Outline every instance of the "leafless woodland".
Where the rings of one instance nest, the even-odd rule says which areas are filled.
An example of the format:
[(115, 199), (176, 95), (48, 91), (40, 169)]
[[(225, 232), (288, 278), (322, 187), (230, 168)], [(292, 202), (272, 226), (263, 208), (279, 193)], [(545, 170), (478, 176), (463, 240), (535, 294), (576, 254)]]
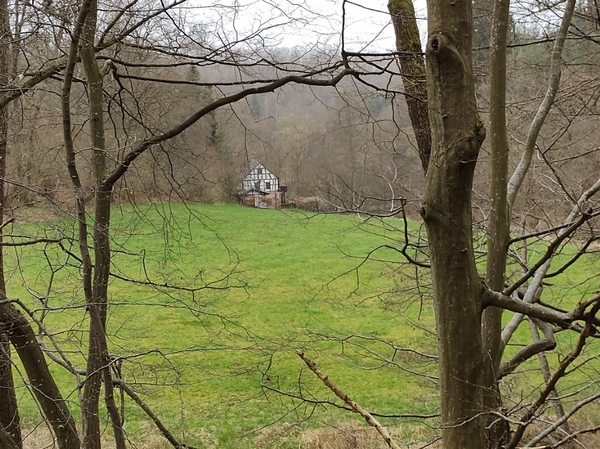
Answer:
[[(110, 208), (121, 203), (154, 201), (231, 202), (239, 187), (239, 174), (252, 157), (265, 162), (290, 188), (290, 196), (321, 196), (335, 212), (423, 221), (426, 233), (399, 232), (394, 245), (411, 271), (423, 300), (434, 307), (437, 321), (441, 414), (424, 421), (439, 431), (443, 449), (539, 447), (595, 447), (585, 438), (598, 431), (597, 348), (600, 301), (596, 274), (562, 289), (579, 293), (578, 304), (566, 306), (549, 283), (597, 250), (597, 192), (600, 187), (599, 95), (600, 17), (595, 1), (511, 3), (507, 0), (427, 1), (428, 35), (422, 40), (416, 25), (426, 14), (405, 0), (372, 4), (338, 1), (335, 16), (325, 17), (317, 1), (238, 3), (69, 0), (3, 1), (0, 10), (2, 28), (0, 50), (0, 216), (3, 228), (16, 219), (47, 219), (69, 213), (79, 220), (75, 246), (89, 326), (85, 365), (77, 366), (54, 344), (51, 330), (44, 327), (44, 312), (31, 313), (7, 291), (0, 302), (0, 326), (3, 342), (0, 436), (2, 448), (21, 448), (23, 435), (11, 377), (12, 359), (19, 359), (55, 446), (64, 449), (132, 446), (123, 433), (118, 395), (126, 395), (173, 448), (193, 447), (194, 442), (180, 441), (117, 374), (105, 326), (110, 307), (107, 282), (113, 271), (110, 237)], [(330, 381), (306, 354), (299, 352), (307, 367), (339, 397), (339, 407), (361, 414), (387, 447), (402, 447), (376, 418)], [(81, 381), (76, 422), (48, 367), (59, 363)], [(511, 396), (510, 381), (524, 375), (519, 368), (536, 357), (546, 385), (522, 398)], [(382, 16), (381, 33), (364, 43), (346, 20), (352, 7)], [(571, 397), (558, 397), (555, 386), (574, 370), (583, 371), (589, 380)], [(508, 357), (504, 351), (519, 323), (530, 326), (532, 340)], [(281, 35), (293, 28), (316, 34), (311, 45), (283, 46)], [(110, 417), (110, 444), (99, 420), (99, 409)], [(400, 291), (385, 295), (393, 304), (408, 293)], [(0, 259), (0, 290), (7, 290)], [(329, 447), (303, 440), (302, 447)], [(302, 393), (277, 391), (304, 400)], [(555, 338), (570, 332), (574, 339)], [(529, 251), (544, 246), (542, 254)]]

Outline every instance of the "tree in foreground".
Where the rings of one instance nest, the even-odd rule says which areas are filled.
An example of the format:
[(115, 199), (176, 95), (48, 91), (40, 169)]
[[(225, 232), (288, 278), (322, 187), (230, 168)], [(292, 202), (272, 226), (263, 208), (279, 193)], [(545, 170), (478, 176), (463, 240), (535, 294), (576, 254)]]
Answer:
[[(14, 74), (11, 78), (1, 66), (3, 87), (0, 99), (1, 113), (20, 100), (41, 98), (34, 108), (50, 114), (43, 146), (46, 152), (53, 144), (63, 153), (55, 159), (64, 161), (64, 168), (54, 167), (58, 188), (47, 191), (31, 184), (27, 188), (48, 197), (50, 202), (73, 211), (73, 234), (10, 242), (12, 246), (42, 245), (51, 274), (43, 295), (30, 291), (43, 306), (39, 308), (3, 293), (0, 303), (0, 335), (8, 337), (23, 368), (22, 375), (60, 449), (98, 449), (102, 446), (103, 416), (107, 417), (115, 447), (127, 448), (124, 407), (125, 397), (139, 408), (173, 447), (185, 447), (121, 375), (123, 362), (106, 329), (110, 313), (109, 286), (113, 278), (154, 289), (198, 316), (197, 296), (204, 290), (224, 290), (244, 286), (227, 273), (205, 280), (201, 269), (195, 279), (175, 282), (159, 280), (148, 274), (135, 278), (116, 268), (114, 244), (118, 253), (126, 253), (111, 228), (111, 215), (116, 191), (128, 197), (146, 183), (130, 175), (143, 154), (159, 168), (144, 174), (156, 188), (146, 199), (175, 195), (186, 200), (187, 179), (212, 175), (202, 162), (202, 148), (185, 148), (184, 139), (201, 119), (210, 121), (205, 146), (221, 151), (214, 111), (254, 95), (272, 92), (289, 83), (318, 87), (334, 86), (349, 74), (361, 75), (342, 61), (314, 58), (310, 68), (300, 62), (271, 55), (265, 42), (276, 38), (271, 29), (279, 19), (263, 24), (232, 41), (220, 41), (219, 27), (234, 27), (239, 7), (210, 10), (215, 16), (203, 25), (215, 28), (211, 34), (187, 22), (182, 0), (160, 5), (87, 1), (79, 3), (12, 4), (2, 7), (2, 23), (13, 25)], [(63, 344), (46, 323), (57, 298), (52, 294), (54, 276), (74, 265), (79, 273), (83, 304), (73, 306), (86, 326), (76, 351), (64, 349)], [(15, 408), (3, 409), (0, 440), (7, 449), (23, 447)], [(64, 395), (49, 364), (49, 360), (70, 374), (76, 385), (70, 398)], [(11, 371), (9, 354), (3, 341), (2, 368)], [(15, 394), (9, 378), (2, 375), (3, 393)], [(222, 69), (232, 74), (227, 80), (214, 82)], [(185, 94), (167, 101), (160, 96), (175, 94), (185, 88)], [(175, 108), (176, 102), (188, 99), (190, 108)], [(6, 118), (2, 114), (2, 129), (6, 130)], [(128, 354), (134, 360), (144, 354)], [(4, 412), (15, 412), (6, 419)], [(75, 328), (66, 333), (79, 334)], [(80, 412), (81, 424), (75, 422)]]
[[(591, 282), (561, 278), (564, 288), (581, 291), (567, 300), (551, 282), (578, 263), (594, 263), (592, 246), (596, 238), (595, 196), (600, 186), (596, 172), (581, 173), (577, 162), (586, 159), (591, 166), (596, 166), (597, 148), (586, 139), (590, 124), (589, 115), (597, 116), (598, 82), (587, 79), (593, 87), (581, 90), (577, 99), (566, 93), (574, 91), (573, 80), (583, 76), (564, 63), (565, 58), (574, 61), (583, 53), (596, 62), (595, 50), (580, 42), (594, 35), (593, 29), (571, 24), (576, 2), (570, 1), (552, 11), (561, 19), (553, 24), (550, 56), (545, 66), (546, 92), (529, 114), (530, 127), (516, 131), (510, 120), (522, 103), (515, 80), (507, 72), (507, 58), (510, 50), (509, 31), (514, 24), (507, 1), (495, 1), (491, 28), (489, 90), (475, 82), (472, 52), (473, 18), (471, 1), (450, 2), (430, 0), (428, 4), (428, 36), (425, 50), (428, 116), (431, 134), (430, 157), (415, 104), (420, 100), (418, 81), (426, 76), (415, 55), (414, 9), (405, 2), (390, 1), (389, 8), (396, 31), (399, 64), (409, 104), (416, 145), (426, 172), (426, 187), (419, 211), (427, 231), (427, 256), (410, 237), (405, 224), (398, 251), (417, 269), (429, 269), (438, 343), (441, 442), (444, 449), (534, 447), (547, 440), (547, 448), (567, 447), (586, 433), (598, 432), (598, 424), (569, 426), (577, 412), (595, 401), (599, 394), (594, 382), (579, 383), (577, 372), (594, 360), (595, 351), (585, 346), (598, 337), (600, 299)], [(384, 430), (371, 413), (345, 395), (303, 352), (304, 363), (352, 410), (362, 415), (371, 426)], [(517, 394), (506, 380), (513, 374), (516, 383), (526, 382), (519, 370), (538, 358), (541, 383), (533, 392), (519, 385)], [(490, 182), (474, 184), (486, 134), (490, 153), (480, 171)], [(542, 177), (555, 188), (547, 188), (541, 196), (529, 187)], [(472, 195), (484, 184), (490, 191), (485, 206)], [(568, 408), (564, 407), (560, 386), (567, 397), (573, 389), (580, 389)], [(481, 103), (489, 105), (487, 133), (476, 96)], [(484, 211), (483, 227), (474, 218), (473, 205)], [(400, 447), (387, 432), (380, 432), (389, 447)], [(559, 363), (550, 363), (546, 353), (558, 349)], [(546, 214), (534, 227), (528, 226), (531, 215)], [(523, 340), (522, 331), (529, 325), (530, 341)], [(577, 128), (582, 134), (578, 139), (568, 135)], [(391, 365), (396, 360), (382, 355), (381, 360)], [(570, 77), (561, 85), (561, 75), (566, 71)], [(518, 62), (520, 55), (517, 49), (511, 54)], [(346, 344), (357, 337), (339, 338)], [(482, 235), (486, 235), (486, 246), (480, 245)]]
[[(446, 448), (518, 447), (526, 430), (551, 403), (560, 411), (556, 386), (581, 354), (586, 342), (597, 335), (598, 296), (582, 297), (577, 306), (562, 311), (545, 299), (548, 280), (572, 266), (593, 244), (595, 212), (588, 207), (600, 184), (595, 179), (578, 189), (570, 188), (557, 168), (566, 156), (553, 152), (581, 112), (594, 111), (595, 101), (565, 104), (555, 121), (566, 124), (557, 135), (547, 135), (545, 148), (539, 132), (556, 99), (562, 67), (561, 56), (575, 2), (568, 2), (554, 40), (547, 93), (536, 114), (512, 178), (508, 178), (509, 157), (505, 115), (508, 2), (498, 2), (493, 22), (489, 136), (491, 152), (486, 274), (482, 276), (475, 243), (480, 236), (473, 219), (473, 187), (485, 131), (477, 106), (471, 49), (471, 1), (429, 2), (429, 35), (426, 48), (428, 125), (423, 114), (422, 60), (415, 54), (415, 26), (401, 38), (405, 22), (395, 21), (399, 50), (396, 54), (374, 55), (372, 64), (362, 55), (344, 50), (339, 60), (324, 52), (322, 60), (286, 53), (282, 60), (263, 43), (270, 25), (262, 23), (245, 37), (222, 41), (220, 34), (186, 26), (179, 2), (148, 9), (143, 4), (102, 4), (89, 0), (72, 9), (71, 4), (13, 5), (14, 45), (20, 45), (16, 66), (0, 98), (2, 108), (30, 98), (36, 109), (53, 110), (53, 120), (62, 124), (59, 134), (47, 132), (44, 144), (64, 152), (60, 183), (70, 187), (51, 199), (59, 204), (74, 203), (74, 236), (9, 243), (54, 245), (65, 258), (59, 270), (76, 267), (82, 280), (77, 294), (86, 300), (73, 306), (86, 326), (79, 337), (78, 355), (70, 358), (44, 323), (56, 297), (33, 292), (43, 308), (31, 310), (24, 301), (8, 299), (11, 292), (0, 301), (0, 323), (22, 364), (23, 374), (60, 448), (100, 448), (103, 422), (109, 422), (116, 447), (127, 447), (122, 404), (125, 396), (140, 409), (173, 447), (185, 447), (122, 376), (123, 364), (146, 354), (117, 355), (117, 344), (107, 336), (107, 321), (111, 308), (109, 283), (113, 279), (150, 287), (197, 314), (199, 293), (206, 289), (228, 289), (235, 283), (230, 276), (206, 281), (201, 274), (183, 286), (169, 278), (131, 277), (116, 261), (128, 251), (112, 237), (111, 211), (118, 196), (127, 197), (141, 185), (155, 188), (146, 198), (185, 197), (189, 179), (213, 175), (201, 162), (210, 158), (183, 145), (194, 138), (192, 126), (206, 119), (210, 137), (201, 139), (206, 149), (224, 151), (215, 123), (215, 111), (256, 94), (268, 93), (291, 82), (316, 88), (338, 85), (347, 74), (360, 82), (365, 67), (390, 75), (381, 58), (398, 57), (406, 93), (415, 101), (409, 107), (422, 166), (428, 172), (421, 214), (428, 232), (429, 260), (422, 259), (422, 246), (408, 260), (431, 272), (438, 335), (442, 446)], [(546, 228), (511, 236), (510, 226), (529, 202), (517, 198), (532, 167), (555, 184), (565, 200)], [(531, 401), (510, 404), (501, 396), (500, 381), (536, 355), (545, 367), (543, 387)], [(582, 400), (560, 413), (528, 442), (533, 445), (556, 430), (563, 432), (555, 448), (592, 429), (569, 429), (566, 422), (598, 393), (586, 388)], [(380, 431), (389, 447), (398, 446), (373, 414), (352, 400), (320, 371), (303, 351), (299, 353), (308, 367), (350, 407)], [(554, 334), (561, 331), (577, 336), (573, 346), (557, 364), (544, 364), (543, 352), (557, 345)], [(503, 355), (520, 322), (530, 324), (533, 343), (512, 354)], [(78, 385), (68, 400), (59, 389), (46, 357), (69, 373)], [(4, 417), (0, 440), (7, 448), (20, 447), (19, 433), (9, 428)], [(568, 251), (567, 241), (576, 246), (577, 252), (550, 265), (559, 250)], [(217, 15), (226, 27), (239, 11), (224, 9)], [(391, 14), (412, 14), (402, 2), (390, 2)], [(233, 65), (234, 81), (211, 82)], [(191, 107), (181, 112), (165, 99), (166, 94)], [(517, 313), (507, 326), (501, 329), (503, 309)], [(409, 241), (401, 241), (401, 254), (409, 256)], [(81, 425), (77, 425), (71, 408), (81, 411)], [(43, 250), (54, 271), (52, 251)], [(530, 255), (527, 245), (545, 249)], [(543, 167), (533, 164), (536, 150)], [(29, 30), (27, 22), (44, 16)], [(195, 96), (203, 104), (185, 102)], [(360, 71), (350, 65), (358, 59)], [(412, 46), (401, 49), (406, 38)], [(545, 237), (533, 246), (530, 240)], [(229, 160), (222, 152), (216, 159)]]
[[(490, 76), (490, 117), (491, 173), (487, 239), (486, 278), (479, 275), (474, 247), (472, 202), (473, 174), (485, 133), (477, 108), (471, 54), (471, 1), (448, 5), (443, 2), (429, 2), (429, 35), (427, 46), (428, 104), (432, 126), (432, 151), (422, 212), (427, 231), (431, 258), (434, 302), (440, 354), (440, 380), (442, 411), (442, 439), (444, 448), (516, 447), (521, 441), (526, 430), (555, 392), (556, 385), (579, 355), (587, 341), (597, 336), (598, 295), (582, 296), (576, 306), (569, 312), (538, 304), (552, 304), (544, 296), (549, 267), (563, 241), (572, 237), (574, 246), (593, 241), (593, 210), (589, 201), (598, 189), (598, 181), (592, 182), (578, 195), (570, 195), (572, 201), (562, 219), (549, 223), (557, 227), (544, 231), (550, 237), (545, 252), (523, 267), (523, 273), (514, 278), (507, 276), (507, 255), (511, 251), (510, 218), (515, 216), (515, 205), (536, 147), (541, 128), (555, 100), (562, 68), (561, 56), (576, 2), (567, 2), (554, 38), (547, 92), (532, 122), (519, 161), (512, 177), (508, 180), (509, 150), (506, 122), (506, 95), (507, 89), (506, 63), (509, 2), (499, 2), (495, 5), (492, 33)], [(544, 386), (536, 399), (518, 414), (512, 429), (508, 430), (509, 418), (503, 415), (506, 405), (500, 398), (498, 382), (523, 362), (556, 346), (553, 334), (563, 329), (580, 334), (570, 353), (563, 358), (552, 374), (546, 373)], [(530, 320), (532, 328), (541, 330), (545, 336), (544, 342), (534, 333), (534, 341), (510, 357), (503, 357), (505, 346), (525, 314)], [(502, 310), (509, 310), (517, 313), (506, 327), (502, 327)], [(556, 426), (567, 421), (564, 413), (556, 416)], [(576, 435), (562, 434), (565, 444)], [(576, 231), (588, 226), (591, 234)], [(578, 249), (571, 262), (582, 254)], [(540, 440), (540, 435), (529, 444)]]

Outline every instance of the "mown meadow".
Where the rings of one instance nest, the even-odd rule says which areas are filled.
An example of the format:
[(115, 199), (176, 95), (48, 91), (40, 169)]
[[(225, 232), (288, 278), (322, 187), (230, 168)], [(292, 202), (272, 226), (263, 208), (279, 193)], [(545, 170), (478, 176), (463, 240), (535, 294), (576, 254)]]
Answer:
[[(352, 215), (320, 215), (297, 211), (259, 210), (232, 205), (156, 204), (115, 206), (112, 219), (113, 276), (111, 280), (108, 325), (109, 341), (119, 372), (176, 435), (195, 447), (298, 447), (297, 437), (308, 428), (324, 428), (346, 422), (365, 427), (355, 414), (317, 401), (324, 400), (341, 404), (306, 367), (295, 351), (304, 351), (336, 385), (370, 411), (397, 417), (380, 417), (382, 423), (406, 430), (405, 441), (426, 440), (435, 434), (436, 421), (397, 416), (409, 414), (433, 415), (437, 412), (435, 348), (433, 313), (427, 298), (427, 275), (419, 274), (420, 289), (415, 288), (415, 269), (402, 263), (404, 259), (393, 247), (400, 247), (404, 236), (404, 221), (397, 219), (378, 220)], [(77, 257), (77, 242), (72, 240), (74, 221), (68, 217), (49, 221), (13, 225), (11, 242), (22, 241), (24, 236), (49, 240), (30, 246), (8, 247), (8, 297), (22, 299), (37, 320), (41, 320), (74, 366), (83, 369), (87, 319)], [(125, 397), (125, 428), (131, 440), (142, 444), (157, 434), (142, 411)], [(77, 378), (55, 363), (53, 369), (76, 414), (78, 406)], [(581, 278), (579, 290), (572, 290), (564, 301), (576, 301), (588, 286), (595, 264), (590, 262), (568, 279)], [(24, 386), (18, 389), (26, 427), (38, 422), (37, 411)], [(517, 395), (521, 385), (536, 386), (543, 382), (532, 366), (512, 390)], [(410, 232), (418, 232), (418, 224), (409, 223)]]
[[(413, 347), (432, 354), (436, 339), (426, 336), (432, 328), (432, 310), (412, 295), (405, 301), (387, 302), (401, 286), (403, 275), (398, 263), (402, 258), (392, 249), (373, 250), (398, 238), (403, 224), (399, 219), (384, 227), (380, 222), (347, 215), (317, 215), (304, 212), (248, 209), (233, 205), (188, 205), (168, 203), (115, 207), (112, 219), (114, 259), (108, 325), (111, 346), (125, 381), (129, 382), (177, 435), (186, 435), (190, 444), (203, 445), (207, 440), (219, 447), (255, 447), (255, 439), (268, 424), (287, 429), (286, 437), (304, 427), (355, 419), (351, 413), (313, 403), (315, 399), (336, 400), (295, 354), (302, 349), (341, 388), (366, 407), (383, 414), (436, 413), (435, 382), (403, 371), (404, 365), (435, 376), (434, 362), (396, 350), (386, 343), (358, 338), (362, 336), (391, 342), (400, 347)], [(69, 359), (83, 370), (87, 319), (78, 266), (76, 241), (71, 240), (75, 223), (70, 217), (48, 222), (15, 225), (11, 234), (62, 241), (12, 248), (7, 251), (9, 296), (21, 299), (46, 326)], [(142, 412), (126, 398), (125, 428), (133, 441), (141, 441), (152, 430)], [(53, 367), (63, 390), (77, 411), (77, 379), (60, 366)], [(24, 388), (20, 390), (26, 422), (36, 423), (36, 410)], [(305, 396), (313, 402), (306, 403), (275, 391)]]

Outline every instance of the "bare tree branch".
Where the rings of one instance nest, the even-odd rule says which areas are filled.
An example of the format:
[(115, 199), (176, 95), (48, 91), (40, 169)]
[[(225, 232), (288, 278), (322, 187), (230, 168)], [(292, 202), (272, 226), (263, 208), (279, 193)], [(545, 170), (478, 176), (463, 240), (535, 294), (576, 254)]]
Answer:
[[(566, 329), (581, 330), (573, 326), (574, 322), (579, 320), (590, 319), (593, 325), (600, 325), (600, 319), (595, 316), (595, 312), (586, 312), (587, 307), (593, 304), (595, 306), (600, 303), (600, 294), (583, 303), (581, 303), (572, 311), (568, 313), (561, 312), (544, 307), (536, 304), (532, 304), (506, 296), (501, 293), (491, 291), (486, 289), (483, 294), (484, 304), (484, 308), (490, 306), (494, 306), (529, 316), (560, 327)], [(598, 332), (592, 329), (590, 336), (597, 336)]]
[(348, 75), (357, 75), (356, 71), (352, 69), (345, 69), (331, 79), (313, 79), (309, 77), (310, 75), (301, 76), (297, 75), (291, 75), (280, 79), (264, 86), (246, 89), (242, 91), (219, 99), (198, 111), (183, 122), (167, 131), (144, 141), (139, 144), (130, 152), (125, 157), (110, 174), (103, 183), (111, 187), (123, 176), (135, 159), (152, 146), (158, 144), (174, 137), (181, 133), (195, 123), (201, 118), (211, 112), (223, 106), (234, 103), (250, 95), (271, 92), (284, 85), (292, 82), (312, 86), (334, 86), (339, 83), (342, 79)]
[(536, 319), (534, 319), (535, 324), (543, 331), (545, 338), (533, 342), (519, 351), (507, 361), (501, 365), (497, 374), (497, 380), (511, 373), (522, 363), (541, 352), (553, 349), (556, 347), (556, 341), (554, 337), (554, 332), (551, 326), (544, 322)]
[(566, 413), (547, 428), (534, 437), (527, 445), (529, 447), (540, 442), (544, 438), (549, 435), (565, 423), (578, 411), (586, 405), (600, 399), (600, 392), (593, 395), (580, 401), (576, 404)]
[(515, 291), (536, 273), (538, 269), (542, 267), (547, 261), (551, 260), (560, 244), (585, 223), (592, 218), (592, 211), (590, 210), (581, 214), (580, 218), (558, 235), (548, 246), (544, 255), (519, 279), (503, 292), (505, 295), (509, 295)]
[(517, 428), (507, 446), (507, 449), (514, 449), (521, 440), (532, 419), (543, 405), (548, 397), (555, 389), (557, 383), (565, 374), (567, 369), (571, 364), (581, 353), (585, 345), (587, 338), (597, 333), (595, 328), (596, 322), (596, 314), (600, 309), (600, 295), (597, 295), (596, 300), (591, 310), (585, 317), (585, 327), (581, 330), (579, 339), (575, 347), (570, 354), (561, 361), (558, 368), (538, 398), (528, 409), (521, 419), (521, 423)]
[(150, 417), (163, 436), (164, 436), (175, 449), (196, 449), (192, 446), (190, 446), (180, 443), (167, 428), (160, 419), (154, 412), (135, 392), (129, 385), (120, 379), (113, 379), (113, 384), (122, 390)]
[(331, 382), (327, 376), (317, 368), (316, 364), (301, 351), (297, 351), (297, 355), (303, 360), (311, 371), (334, 393), (343, 401), (350, 406), (353, 411), (361, 415), (366, 421), (366, 422), (377, 430), (391, 449), (400, 449), (400, 447), (392, 438), (388, 431), (367, 411)]
[(509, 181), (508, 188), (508, 194), (509, 212), (513, 207), (520, 187), (528, 171), (536, 145), (539, 133), (554, 102), (558, 89), (561, 77), (561, 69), (562, 63), (561, 58), (565, 40), (568, 32), (576, 2), (575, 0), (568, 0), (558, 33), (554, 42), (551, 59), (550, 80), (544, 100), (540, 105), (528, 132), (527, 141), (519, 163)]
[[(315, 405), (325, 405), (334, 407), (342, 410), (354, 412), (352, 408), (348, 406), (342, 405), (333, 401), (324, 399), (316, 399), (307, 397), (301, 394), (295, 394), (276, 388), (273, 386), (263, 382), (260, 387), (286, 397), (288, 397), (303, 402)], [(400, 414), (389, 414), (373, 412), (369, 412), (373, 417), (396, 419), (430, 419), (440, 417), (439, 413), (423, 415), (423, 414), (412, 413)]]

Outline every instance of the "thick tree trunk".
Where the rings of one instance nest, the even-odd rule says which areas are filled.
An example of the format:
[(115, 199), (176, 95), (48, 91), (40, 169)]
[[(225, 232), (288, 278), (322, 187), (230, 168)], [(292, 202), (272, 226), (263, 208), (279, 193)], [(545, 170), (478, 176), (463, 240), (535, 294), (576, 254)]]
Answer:
[[(21, 439), (20, 420), (13, 377), (10, 345), (8, 336), (0, 331), (0, 426), (4, 428), (13, 440), (17, 448), (22, 446)], [(6, 0), (0, 0), (0, 86), (9, 85), (11, 36), (8, 5)], [(5, 199), (4, 182), (6, 171), (7, 141), (8, 135), (8, 122), (9, 118), (7, 106), (0, 107), (0, 225), (4, 222)], [(4, 249), (0, 245), (0, 290), (6, 292), (4, 272)], [(0, 242), (2, 242), (3, 228), (0, 226)]]
[(424, 172), (427, 172), (431, 150), (431, 139), (430, 126), (427, 107), (427, 88), (425, 64), (423, 57), (419, 32), (416, 21), (415, 12), (412, 0), (389, 0), (388, 9), (390, 13), (396, 37), (396, 48), (399, 53), (397, 57), (400, 68), (408, 111), (415, 137), (419, 154)]
[(0, 292), (0, 321), (3, 327), (2, 331), (6, 332), (22, 363), (34, 393), (47, 421), (55, 434), (59, 449), (80, 449), (80, 442), (73, 418), (50, 372), (43, 352), (37, 341), (36, 335), (26, 319), (6, 298), (4, 294)]
[(471, 56), (471, 0), (448, 2), (441, 0), (428, 0), (429, 34), (426, 53), (428, 85), (429, 115), (432, 133), (432, 152), (427, 175), (425, 199), (421, 212), (427, 229), (432, 269), (433, 293), (438, 337), (442, 418), (442, 440), (444, 449), (479, 449), (487, 447), (481, 417), (483, 403), (482, 372), (483, 358), (481, 334), (481, 318), (483, 285), (476, 268), (473, 248), (471, 196), (474, 169), (485, 132), (477, 112)]

